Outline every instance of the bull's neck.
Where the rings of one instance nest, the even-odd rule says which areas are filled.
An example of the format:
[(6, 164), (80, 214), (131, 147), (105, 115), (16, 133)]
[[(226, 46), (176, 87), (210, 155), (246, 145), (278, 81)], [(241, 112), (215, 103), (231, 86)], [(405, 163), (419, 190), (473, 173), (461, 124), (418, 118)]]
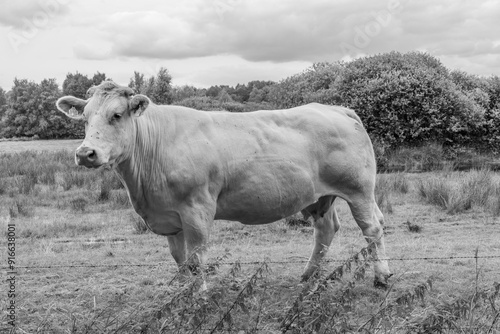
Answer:
[(168, 135), (169, 131), (166, 127), (172, 126), (174, 122), (163, 118), (170, 118), (164, 113), (152, 113), (152, 115), (142, 116), (134, 122), (131, 145), (128, 149), (128, 155), (117, 165), (117, 172), (125, 183), (133, 202), (135, 197), (143, 197), (145, 193), (153, 191), (161, 185), (162, 180), (166, 181), (166, 160), (168, 156), (168, 144), (169, 140)]

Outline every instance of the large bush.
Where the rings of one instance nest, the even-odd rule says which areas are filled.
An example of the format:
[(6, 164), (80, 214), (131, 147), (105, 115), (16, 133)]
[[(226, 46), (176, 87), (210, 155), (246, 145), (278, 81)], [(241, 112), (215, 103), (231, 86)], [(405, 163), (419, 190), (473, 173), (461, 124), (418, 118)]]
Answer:
[(418, 53), (401, 54), (393, 52), (386, 54), (360, 59), (346, 64), (342, 73), (342, 79), (337, 82), (337, 88), (343, 104), (356, 110), (365, 123), (369, 132), (375, 137), (391, 146), (404, 144), (413, 145), (431, 140), (448, 144), (463, 143), (467, 141), (468, 134), (476, 131), (477, 126), (484, 122), (484, 109), (460, 90), (451, 80), (447, 69), (436, 59), (426, 54)]
[(354, 109), (362, 119), (371, 137), (382, 147), (389, 148), (420, 145), (425, 142), (434, 141), (447, 146), (468, 145), (476, 145), (492, 148), (500, 144), (500, 124), (499, 111), (500, 81), (497, 76), (487, 79), (455, 71), (451, 73), (437, 58), (421, 52), (412, 52), (404, 54), (393, 52), (374, 56), (362, 58), (349, 62), (319, 63), (304, 72), (285, 79), (271, 88), (271, 101), (279, 107), (292, 107), (311, 102), (317, 102), (335, 105), (343, 105)]

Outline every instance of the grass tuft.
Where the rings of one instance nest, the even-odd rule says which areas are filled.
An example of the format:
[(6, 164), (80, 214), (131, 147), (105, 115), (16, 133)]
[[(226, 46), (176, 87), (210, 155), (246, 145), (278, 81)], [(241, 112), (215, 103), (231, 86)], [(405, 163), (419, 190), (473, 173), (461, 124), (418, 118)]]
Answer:
[(74, 187), (77, 188), (82, 188), (85, 184), (86, 179), (85, 174), (85, 172), (83, 172), (76, 170), (71, 170), (64, 172), (62, 186), (65, 191), (67, 191)]
[(78, 212), (85, 212), (86, 208), (88, 204), (88, 200), (85, 198), (81, 197), (77, 197), (77, 198), (70, 200), (70, 207), (73, 211)]
[(423, 179), (418, 182), (418, 192), (421, 198), (428, 203), (442, 208), (450, 214), (455, 214), (464, 212), (474, 207), (481, 207), (486, 208), (491, 201), (491, 197), (496, 197), (499, 191), (499, 183), (495, 181), (494, 173), (486, 169), (481, 169), (468, 172), (452, 173), (445, 175), (436, 175)]
[(304, 218), (300, 215), (296, 214), (289, 217), (285, 218), (284, 222), (286, 226), (293, 229), (297, 229), (303, 227), (307, 227), (311, 226), (311, 224), (308, 220), (302, 219)]
[(409, 232), (418, 233), (420, 233), (422, 231), (422, 227), (419, 225), (415, 223), (413, 223), (408, 220), (405, 224)]

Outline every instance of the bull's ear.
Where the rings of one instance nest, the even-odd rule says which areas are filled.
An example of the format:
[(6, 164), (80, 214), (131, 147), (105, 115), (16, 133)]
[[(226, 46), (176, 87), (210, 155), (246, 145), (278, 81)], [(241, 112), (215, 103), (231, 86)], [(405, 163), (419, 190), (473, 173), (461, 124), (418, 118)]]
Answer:
[(86, 105), (87, 105), (88, 101), (84, 100), (71, 96), (60, 97), (56, 103), (58, 109), (69, 117), (75, 119), (83, 119), (82, 114)]
[(129, 106), (131, 113), (137, 117), (142, 115), (142, 114), (146, 109), (150, 103), (150, 102), (149, 98), (143, 95), (139, 94), (134, 96), (130, 99)]

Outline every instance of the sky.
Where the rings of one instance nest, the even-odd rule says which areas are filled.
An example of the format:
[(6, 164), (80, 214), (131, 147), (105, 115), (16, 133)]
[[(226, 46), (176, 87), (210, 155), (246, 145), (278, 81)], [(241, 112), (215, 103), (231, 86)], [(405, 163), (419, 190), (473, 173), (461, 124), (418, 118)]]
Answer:
[(392, 51), (407, 52), (414, 50), (426, 52), (439, 58), (446, 67), (484, 76), (500, 75), (500, 1), (462, 0), (176, 0), (19, 0), (0, 0), (0, 87), (9, 90), (15, 78), (39, 82), (46, 78), (55, 78), (61, 87), (67, 73), (79, 72), (90, 77), (98, 71), (120, 84), (127, 85), (135, 70), (149, 76), (157, 73), (161, 67), (166, 67), (172, 76), (174, 85), (192, 85), (198, 87), (242, 84), (254, 80), (269, 80), (278, 81), (308, 68), (315, 62), (349, 61), (355, 58)]

